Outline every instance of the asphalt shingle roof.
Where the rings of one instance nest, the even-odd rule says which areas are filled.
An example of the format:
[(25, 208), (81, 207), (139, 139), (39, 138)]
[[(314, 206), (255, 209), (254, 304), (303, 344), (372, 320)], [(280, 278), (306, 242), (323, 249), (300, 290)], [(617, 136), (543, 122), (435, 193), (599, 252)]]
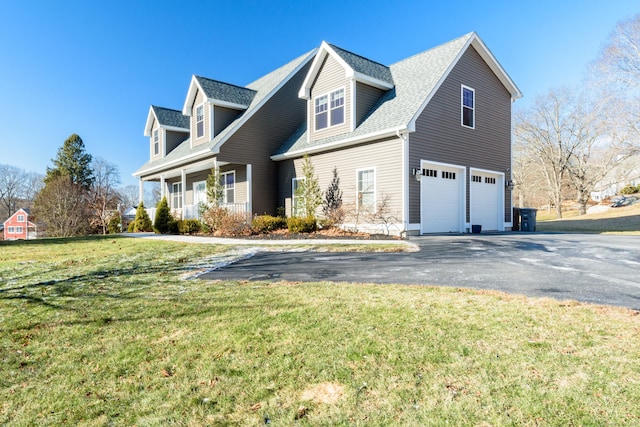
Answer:
[(473, 35), (471, 33), (393, 64), (389, 68), (395, 87), (384, 94), (372, 108), (370, 113), (354, 131), (310, 142), (307, 136), (306, 125), (303, 132), (297, 132), (288, 139), (278, 150), (275, 155), (302, 153), (308, 150), (319, 149), (323, 146), (338, 142), (346, 138), (354, 138), (386, 130), (405, 128), (411, 121), (427, 98), (436, 87), (452, 63)]
[[(270, 96), (277, 87), (281, 84), (300, 66), (315, 55), (316, 49), (304, 54), (275, 70), (247, 85), (245, 89), (250, 90), (253, 94), (252, 98), (247, 109), (236, 119), (210, 141), (192, 148), (189, 137), (163, 158), (152, 162), (148, 161), (133, 174), (136, 175), (141, 175), (147, 172), (164, 169), (163, 167), (169, 168), (169, 164), (173, 166), (179, 164), (188, 163), (188, 157), (205, 150), (210, 150), (219, 142), (225, 140), (235, 131), (238, 124), (260, 107), (265, 99)], [(206, 79), (207, 81), (215, 82), (214, 80)], [(205, 78), (198, 77), (200, 80)], [(221, 98), (212, 97), (216, 99)]]
[(249, 89), (245, 87), (238, 86), (227, 83), (214, 80), (199, 76), (195, 76), (196, 79), (208, 98), (246, 106), (250, 104), (256, 94), (255, 90)]
[(372, 77), (376, 79), (393, 85), (394, 83), (391, 71), (390, 71), (389, 67), (366, 58), (343, 49), (330, 43), (329, 45), (352, 69), (356, 72)]
[(152, 105), (151, 107), (160, 125), (182, 128), (189, 131), (190, 125), (189, 117), (183, 115), (181, 111), (166, 108)]

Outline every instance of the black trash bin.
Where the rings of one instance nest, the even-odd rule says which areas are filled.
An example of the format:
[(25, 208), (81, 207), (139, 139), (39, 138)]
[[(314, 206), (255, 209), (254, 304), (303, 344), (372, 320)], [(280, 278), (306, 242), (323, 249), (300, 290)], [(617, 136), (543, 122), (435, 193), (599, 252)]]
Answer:
[(520, 208), (520, 214), (521, 220), (520, 224), (521, 228), (521, 231), (526, 232), (532, 232), (536, 231), (536, 215), (537, 209), (531, 208)]
[(520, 229), (520, 208), (516, 207), (513, 208), (512, 221), (512, 231), (519, 231)]

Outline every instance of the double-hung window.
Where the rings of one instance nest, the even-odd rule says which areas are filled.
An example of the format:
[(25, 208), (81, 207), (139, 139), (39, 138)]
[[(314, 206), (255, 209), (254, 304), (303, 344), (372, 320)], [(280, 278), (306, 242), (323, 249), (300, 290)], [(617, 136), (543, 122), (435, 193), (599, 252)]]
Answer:
[(465, 86), (462, 86), (461, 91), (462, 125), (466, 127), (475, 128), (475, 90)]
[(229, 203), (235, 203), (235, 171), (231, 171), (229, 172), (225, 172), (220, 174), (221, 183), (222, 189), (222, 198), (221, 202), (226, 204)]
[(158, 155), (159, 153), (159, 131), (157, 128), (153, 133), (154, 155)]
[(357, 171), (357, 209), (361, 212), (373, 212), (375, 209), (375, 169), (363, 169)]
[(17, 221), (20, 222), (25, 222), (25, 216), (23, 215), (18, 215), (17, 217)]
[(319, 130), (344, 123), (345, 119), (345, 98), (344, 89), (342, 88), (328, 94), (317, 97), (314, 101), (315, 115), (315, 129)]
[(172, 186), (172, 208), (175, 209), (181, 209), (182, 207), (182, 184), (183, 183), (179, 182), (177, 183), (173, 183)]
[(201, 106), (196, 107), (196, 138), (200, 138), (200, 137), (204, 136), (204, 105), (199, 105)]

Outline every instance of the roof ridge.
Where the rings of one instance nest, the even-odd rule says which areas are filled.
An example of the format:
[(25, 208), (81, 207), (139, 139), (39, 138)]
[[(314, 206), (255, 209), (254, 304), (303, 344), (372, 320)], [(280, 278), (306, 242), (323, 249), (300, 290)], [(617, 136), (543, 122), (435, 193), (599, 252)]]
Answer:
[(421, 52), (416, 53), (410, 56), (393, 63), (389, 67), (394, 66), (402, 63), (416, 57), (441, 48), (459, 41), (462, 39), (468, 38), (477, 33), (473, 32), (469, 32), (469, 33), (438, 45), (428, 49)]

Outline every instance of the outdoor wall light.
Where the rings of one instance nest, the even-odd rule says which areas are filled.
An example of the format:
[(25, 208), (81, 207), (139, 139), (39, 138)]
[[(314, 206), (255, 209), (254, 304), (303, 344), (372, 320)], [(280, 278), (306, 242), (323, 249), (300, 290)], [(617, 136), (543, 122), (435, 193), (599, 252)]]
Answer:
[(420, 168), (413, 168), (412, 171), (413, 176), (415, 177), (416, 181), (420, 181), (421, 179), (422, 173), (422, 169)]
[(514, 182), (511, 180), (506, 180), (505, 183), (505, 188), (509, 189), (513, 189), (514, 187)]

